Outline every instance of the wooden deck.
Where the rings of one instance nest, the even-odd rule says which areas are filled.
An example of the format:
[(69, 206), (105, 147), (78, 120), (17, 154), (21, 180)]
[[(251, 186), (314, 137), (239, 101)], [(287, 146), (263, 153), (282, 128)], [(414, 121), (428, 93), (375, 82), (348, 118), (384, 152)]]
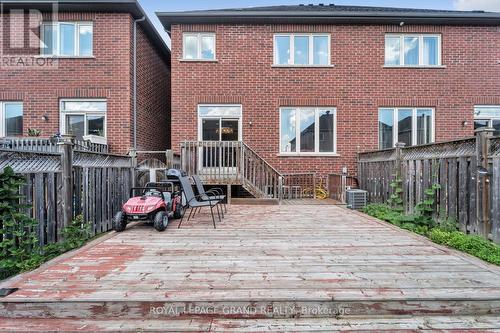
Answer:
[(39, 330), (90, 331), (247, 331), (258, 332), (281, 331), (325, 331), (444, 330), (452, 329), (491, 332), (500, 327), (500, 269), (454, 251), (433, 244), (424, 239), (358, 213), (333, 205), (283, 205), (279, 206), (231, 206), (225, 219), (215, 231), (207, 214), (201, 214), (178, 230), (175, 223), (164, 233), (157, 233), (152, 227), (140, 225), (128, 229), (120, 234), (112, 233), (81, 249), (57, 258), (35, 271), (4, 282), (1, 287), (17, 287), (18, 291), (2, 299), (0, 303), (0, 330), (21, 331)]

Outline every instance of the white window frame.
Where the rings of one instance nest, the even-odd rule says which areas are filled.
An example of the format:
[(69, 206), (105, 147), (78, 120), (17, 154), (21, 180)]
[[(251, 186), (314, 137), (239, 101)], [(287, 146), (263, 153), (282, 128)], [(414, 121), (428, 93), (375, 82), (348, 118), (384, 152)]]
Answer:
[[(76, 99), (61, 99), (59, 103), (60, 123), (60, 130), (61, 134), (67, 134), (66, 129), (66, 115), (84, 116), (84, 136), (91, 135), (88, 132), (88, 122), (87, 117), (92, 116), (104, 116), (104, 134), (103, 138), (107, 139), (107, 108), (108, 108), (106, 99), (83, 99), (80, 98)], [(106, 111), (67, 111), (63, 109), (64, 102), (106, 102)]]
[(11, 104), (21, 104), (23, 108), (23, 122), (24, 120), (24, 105), (23, 101), (0, 101), (0, 137), (6, 137), (6, 127), (5, 106)]
[[(384, 57), (384, 67), (389, 67), (443, 67), (442, 62), (442, 34), (406, 34), (386, 33), (384, 40), (384, 51), (385, 49), (385, 42), (387, 37), (400, 37), (400, 65), (395, 65), (385, 64), (385, 54)], [(424, 37), (434, 37), (438, 38), (438, 45), (437, 50), (438, 54), (437, 65), (432, 65), (424, 64)], [(405, 38), (415, 38), (419, 38), (419, 65), (410, 65), (405, 64)]]
[[(431, 110), (431, 125), (432, 127), (431, 140), (429, 143), (435, 143), (435, 108), (429, 107), (380, 107), (378, 111), (377, 120), (378, 136), (378, 140), (380, 143), (380, 130), (379, 123), (380, 111), (382, 110), (393, 109), (393, 148), (398, 141), (399, 130), (398, 126), (398, 116), (399, 110), (408, 109), (412, 109), (412, 146), (417, 145), (418, 139), (417, 128), (418, 130), (417, 118), (417, 114), (418, 110)], [(383, 149), (383, 148), (379, 146), (379, 149)]]
[[(40, 56), (44, 57), (79, 58), (92, 58), (94, 53), (94, 27), (92, 21), (66, 21), (62, 22), (43, 22), (40, 27)], [(74, 54), (72, 55), (61, 55), (60, 34), (60, 26), (66, 24), (71, 24), (75, 26), (75, 30), (74, 39), (75, 39)], [(79, 36), (80, 32), (80, 26), (91, 26), (92, 32), (92, 55), (80, 55), (80, 40)], [(44, 38), (44, 30), (45, 26), (57, 27), (56, 34), (56, 39), (55, 43), (56, 47), (56, 54), (45, 54), (44, 51), (45, 47)]]
[[(327, 67), (331, 66), (331, 34), (327, 33), (279, 33), (273, 35), (273, 66), (280, 67)], [(305, 36), (309, 37), (309, 64), (295, 64), (295, 57), (294, 42), (296, 36)], [(314, 37), (327, 37), (328, 43), (328, 64), (314, 64)], [(279, 64), (278, 59), (277, 37), (290, 37), (290, 64)]]
[[(326, 156), (330, 155), (337, 156), (337, 138), (338, 134), (337, 129), (337, 107), (306, 107), (302, 106), (298, 107), (288, 106), (290, 107), (279, 107), (279, 154), (285, 156), (306, 156), (317, 155)], [(302, 152), (298, 151), (294, 152), (286, 152), (282, 151), (282, 130), (281, 126), (282, 122), (282, 110), (292, 109), (296, 111), (296, 123), (295, 127), (296, 137), (296, 149), (300, 151), (300, 132), (301, 134), (300, 125), (300, 110), (314, 110), (315, 114), (315, 152)], [(334, 131), (333, 144), (334, 152), (319, 152), (319, 142), (320, 138), (319, 127), (320, 126), (319, 119), (319, 111), (333, 111), (334, 119), (333, 129)]]
[[(216, 61), (217, 52), (216, 41), (216, 33), (210, 32), (198, 32), (196, 33), (190, 32), (183, 33), (182, 48), (182, 60), (189, 61)], [(202, 58), (202, 37), (213, 37), (214, 43), (214, 57), (211, 59), (206, 59)], [(197, 38), (197, 57), (192, 59), (186, 58), (186, 38), (189, 36), (193, 36)]]
[(493, 126), (493, 121), (496, 120), (500, 120), (500, 115), (498, 116), (476, 116), (476, 108), (489, 108), (496, 109), (500, 110), (500, 105), (475, 105), (474, 108), (474, 121), (477, 120), (487, 120), (488, 122), (488, 126), (491, 127)]
[[(203, 123), (203, 119), (219, 119), (219, 126), (221, 126), (221, 119), (230, 119), (239, 120), (238, 129), (238, 141), (243, 141), (242, 125), (243, 123), (243, 109), (242, 104), (198, 104), (197, 108), (198, 126), (198, 141), (203, 141), (203, 132), (202, 134), (203, 129), (202, 125)], [(240, 116), (230, 116), (226, 117), (214, 115), (212, 116), (202, 116), (199, 109), (203, 107), (238, 107), (240, 110)], [(220, 138), (221, 133), (219, 133)]]

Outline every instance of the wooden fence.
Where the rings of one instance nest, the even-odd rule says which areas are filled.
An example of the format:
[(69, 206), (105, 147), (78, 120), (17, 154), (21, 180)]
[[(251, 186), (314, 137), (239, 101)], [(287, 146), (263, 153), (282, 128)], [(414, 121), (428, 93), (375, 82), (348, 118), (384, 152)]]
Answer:
[(58, 147), (60, 152), (45, 152), (35, 151), (31, 148), (26, 151), (0, 148), (0, 171), (7, 166), (12, 167), (16, 173), (24, 175), (27, 184), (19, 190), (24, 197), (23, 203), (30, 205), (29, 214), (38, 221), (38, 237), (41, 245), (56, 242), (62, 239), (62, 231), (71, 221), (74, 217), (81, 214), (86, 222), (90, 222), (92, 234), (97, 234), (110, 230), (112, 226), (112, 217), (121, 208), (121, 204), (126, 200), (133, 182), (133, 170), (130, 157), (91, 152), (85, 152), (76, 150), (71, 140), (65, 140)]
[(481, 235), (496, 242), (500, 242), (500, 137), (492, 138), (490, 129), (482, 129), (477, 131), (475, 138), (405, 148), (400, 145), (393, 149), (362, 153), (358, 157), (358, 176), (360, 188), (368, 191), (370, 202), (386, 202), (392, 193), (391, 183), (398, 177), (402, 182), (402, 196), (406, 213), (413, 213), (417, 204), (426, 199), (425, 190), (436, 184), (441, 185), (434, 203), (436, 220), (451, 218), (457, 221), (462, 232)]
[(346, 174), (329, 174), (327, 180), (327, 185), (329, 196), (330, 198), (338, 201), (342, 203), (346, 203), (346, 189), (358, 189), (358, 183), (357, 176), (350, 175)]

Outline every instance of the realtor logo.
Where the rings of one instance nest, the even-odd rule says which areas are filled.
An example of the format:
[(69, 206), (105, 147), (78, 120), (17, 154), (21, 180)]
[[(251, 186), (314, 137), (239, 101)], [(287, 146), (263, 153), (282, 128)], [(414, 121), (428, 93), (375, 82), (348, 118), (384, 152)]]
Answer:
[[(44, 51), (50, 46), (43, 40), (42, 21), (58, 22), (58, 2), (52, 2), (44, 3), (45, 7), (43, 13), (38, 9), (31, 9), (27, 8), (20, 3), (9, 1), (0, 1), (0, 68), (5, 69), (48, 69), (57, 68), (58, 64), (58, 59)], [(50, 37), (50, 44), (55, 41)]]

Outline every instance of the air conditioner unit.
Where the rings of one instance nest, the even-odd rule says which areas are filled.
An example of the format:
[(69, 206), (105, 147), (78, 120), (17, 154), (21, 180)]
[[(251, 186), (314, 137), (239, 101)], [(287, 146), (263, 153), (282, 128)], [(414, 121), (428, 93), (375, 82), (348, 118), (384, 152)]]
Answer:
[(368, 192), (363, 190), (355, 189), (346, 190), (347, 207), (354, 210), (360, 210), (364, 208), (367, 204), (367, 202)]

